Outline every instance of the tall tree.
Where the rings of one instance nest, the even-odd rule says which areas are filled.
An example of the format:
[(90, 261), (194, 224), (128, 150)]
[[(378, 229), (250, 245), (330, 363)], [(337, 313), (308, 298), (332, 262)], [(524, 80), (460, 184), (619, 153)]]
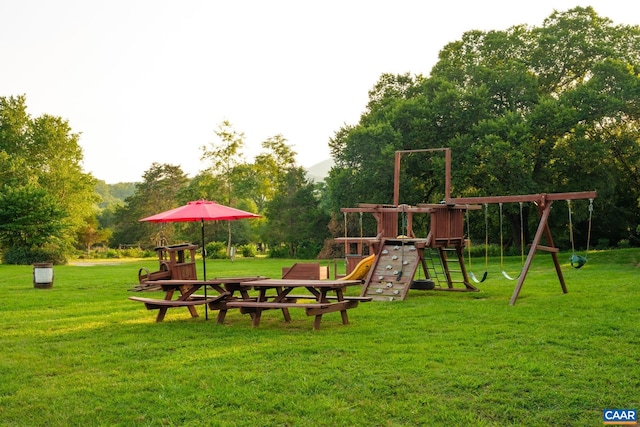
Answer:
[(244, 156), (243, 152), (244, 144), (244, 134), (236, 131), (231, 123), (225, 120), (218, 127), (215, 133), (218, 138), (218, 142), (213, 142), (206, 146), (201, 147), (202, 151), (202, 160), (209, 161), (210, 165), (209, 169), (214, 177), (224, 183), (226, 192), (226, 199), (219, 202), (230, 205), (232, 201), (233, 189), (233, 173), (235, 168), (244, 163)]
[(170, 223), (159, 226), (153, 223), (140, 223), (139, 219), (180, 206), (178, 198), (179, 193), (187, 184), (188, 178), (179, 166), (155, 163), (143, 175), (143, 181), (137, 184), (133, 195), (125, 199), (125, 205), (117, 208), (115, 214), (116, 225), (113, 238), (114, 243), (123, 244), (140, 243), (144, 246), (156, 245), (174, 241), (175, 225)]
[[(77, 231), (83, 226), (88, 213), (92, 213), (97, 197), (94, 190), (95, 180), (91, 175), (83, 172), (81, 165), (83, 157), (79, 142), (79, 134), (73, 133), (68, 121), (46, 114), (32, 119), (26, 110), (26, 99), (23, 95), (18, 97), (0, 97), (0, 187), (3, 192), (21, 193), (26, 197), (14, 200), (27, 200), (29, 195), (42, 194), (46, 199), (55, 204), (55, 211), (63, 213), (61, 217), (50, 218), (42, 217), (39, 221), (61, 222), (62, 228), (56, 227), (56, 236), (50, 236), (49, 251), (56, 251), (55, 259), (64, 260), (66, 254), (77, 241)], [(32, 239), (29, 248), (24, 247), (19, 250), (23, 253), (38, 249), (33, 246), (38, 239)], [(42, 233), (48, 228), (40, 228)], [(10, 209), (11, 205), (3, 208)], [(18, 221), (23, 219), (13, 218)]]
[[(244, 134), (236, 131), (231, 123), (225, 120), (218, 127), (215, 133), (218, 138), (218, 141), (202, 147), (202, 160), (206, 160), (210, 162), (210, 166), (209, 171), (216, 180), (224, 185), (225, 193), (225, 198), (220, 202), (233, 207), (237, 206), (237, 200), (234, 185), (239, 179), (237, 172), (239, 167), (245, 163), (243, 151), (244, 143)], [(232, 239), (232, 222), (227, 220), (227, 254), (231, 255)]]
[(266, 239), (273, 247), (283, 243), (287, 246), (287, 255), (291, 257), (301, 257), (306, 258), (317, 255), (328, 235), (327, 225), (329, 220), (328, 216), (320, 207), (320, 203), (313, 183), (306, 178), (306, 173), (303, 168), (297, 167), (289, 169), (278, 185), (277, 191), (272, 200), (267, 203), (266, 215), (269, 225), (266, 231)]
[(291, 169), (296, 167), (295, 157), (296, 153), (287, 144), (287, 140), (281, 135), (276, 135), (262, 142), (263, 151), (256, 156), (253, 164), (246, 164), (235, 167), (236, 187), (239, 193), (252, 200), (258, 208), (258, 212), (262, 212), (265, 208), (267, 202), (273, 198), (279, 184)]
[[(515, 26), (503, 31), (471, 31), (442, 49), (429, 78), (383, 75), (371, 93), (368, 108), (357, 125), (341, 129), (330, 144), (337, 164), (327, 181), (330, 196), (339, 203), (375, 202), (390, 203), (392, 189), (393, 151), (400, 149), (451, 147), (453, 151), (453, 195), (475, 196), (575, 191), (597, 189), (599, 194), (593, 233), (613, 240), (638, 237), (632, 234), (640, 220), (639, 201), (640, 144), (638, 96), (640, 85), (640, 28), (636, 26), (615, 26), (609, 19), (598, 16), (591, 7), (578, 7), (565, 12), (553, 12), (540, 27)], [(401, 203), (439, 202), (441, 195), (443, 168), (439, 155), (413, 155), (402, 162)], [(508, 207), (507, 214), (515, 229), (520, 228), (518, 207)], [(584, 221), (588, 215), (583, 211), (576, 220)], [(520, 234), (516, 232), (512, 239), (517, 242)]]
[(64, 253), (59, 250), (59, 246), (64, 246), (65, 218), (66, 214), (61, 208), (56, 199), (43, 189), (32, 185), (27, 185), (20, 187), (13, 187), (5, 186), (0, 194), (0, 243), (4, 249), (2, 253), (3, 261), (8, 264), (28, 264), (45, 261), (59, 263), (65, 263)]

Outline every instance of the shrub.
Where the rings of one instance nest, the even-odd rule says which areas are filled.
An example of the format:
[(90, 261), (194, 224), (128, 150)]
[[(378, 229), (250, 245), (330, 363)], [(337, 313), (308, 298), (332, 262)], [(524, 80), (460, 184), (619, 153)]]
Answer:
[(121, 257), (130, 258), (142, 258), (144, 253), (142, 249), (138, 248), (128, 248), (120, 250), (120, 253)]
[(251, 257), (255, 257), (257, 253), (257, 249), (255, 245), (251, 244), (246, 244), (248, 245), (244, 245), (240, 246), (238, 251), (243, 257), (247, 258)]
[(110, 259), (115, 259), (120, 257), (120, 254), (118, 250), (114, 249), (108, 249), (108, 250), (104, 252), (104, 257)]
[(609, 239), (605, 238), (599, 238), (596, 247), (596, 249), (601, 250), (605, 250), (609, 248), (610, 244), (610, 243)]
[(298, 246), (296, 251), (295, 258), (298, 259), (315, 259), (318, 255), (322, 248), (322, 246), (314, 242), (304, 242)]
[(50, 262), (54, 264), (66, 264), (67, 260), (64, 252), (60, 249), (52, 246), (47, 248), (14, 246), (3, 251), (2, 256), (2, 262), (6, 264), (28, 265), (40, 262)]
[(289, 258), (289, 250), (287, 246), (283, 245), (278, 245), (280, 246), (272, 246), (270, 249), (269, 254), (269, 258)]
[(617, 246), (619, 249), (623, 249), (630, 248), (631, 246), (630, 241), (627, 239), (623, 239), (618, 242)]
[(211, 242), (205, 245), (207, 259), (226, 259), (227, 257), (226, 246), (226, 242)]

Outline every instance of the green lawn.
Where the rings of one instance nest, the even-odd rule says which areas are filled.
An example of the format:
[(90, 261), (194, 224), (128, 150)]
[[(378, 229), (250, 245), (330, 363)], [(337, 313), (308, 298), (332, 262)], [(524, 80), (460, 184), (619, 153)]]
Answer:
[[(320, 331), (312, 330), (313, 319), (300, 310), (292, 310), (293, 322), (285, 324), (279, 311), (264, 312), (260, 328), (252, 328), (249, 317), (230, 311), (224, 325), (217, 325), (214, 317), (191, 318), (186, 309), (169, 310), (164, 323), (154, 323), (156, 311), (146, 311), (142, 304), (127, 300), (140, 267), (157, 268), (154, 260), (127, 262), (115, 265), (56, 266), (53, 289), (33, 289), (31, 266), (0, 266), (0, 425), (5, 426), (204, 426), (601, 426), (603, 408), (640, 408), (640, 250), (591, 252), (587, 265), (578, 271), (568, 266), (569, 254), (560, 254), (569, 294), (562, 293), (549, 255), (538, 253), (515, 307), (508, 304), (515, 284), (499, 275), (499, 259), (491, 259), (489, 277), (478, 294), (412, 290), (406, 301), (366, 303), (349, 312), (351, 325), (342, 325), (339, 313), (325, 314)], [(294, 260), (239, 259), (207, 262), (208, 276), (280, 275), (280, 269)], [(508, 259), (508, 272), (518, 271), (520, 257)]]

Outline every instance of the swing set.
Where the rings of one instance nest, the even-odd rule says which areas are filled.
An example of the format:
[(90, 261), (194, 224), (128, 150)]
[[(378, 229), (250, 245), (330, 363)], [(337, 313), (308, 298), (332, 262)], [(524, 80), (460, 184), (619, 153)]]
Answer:
[[(569, 220), (568, 224), (570, 240), (572, 249), (572, 255), (570, 259), (570, 263), (573, 268), (579, 269), (587, 263), (587, 258), (590, 246), (593, 206), (593, 198), (589, 198), (589, 204), (588, 233), (586, 245), (586, 251), (584, 256), (578, 255), (575, 249), (574, 231), (572, 217), (572, 206), (571, 199), (567, 200)], [(481, 283), (487, 279), (488, 275), (488, 251), (489, 247), (488, 226), (488, 203), (484, 203), (485, 238), (484, 239), (484, 253), (485, 269), (480, 280), (472, 271), (471, 243), (469, 210), (467, 210), (466, 216), (468, 243), (467, 247), (468, 253), (469, 275), (474, 282)], [(500, 258), (500, 268), (502, 276), (510, 281), (517, 280), (521, 274), (522, 270), (514, 277), (506, 272), (504, 264), (504, 238), (503, 203), (499, 201), (499, 224)], [(519, 206), (520, 232), (520, 254), (523, 266), (525, 262), (525, 241), (523, 207), (524, 202), (518, 202)]]
[[(500, 196), (456, 198), (449, 199), (447, 203), (480, 204), (498, 204), (500, 208), (500, 226), (501, 268), (503, 276), (509, 280), (518, 280), (510, 301), (510, 305), (514, 305), (518, 297), (534, 258), (538, 251), (547, 252), (551, 254), (555, 268), (563, 293), (568, 293), (558, 258), (559, 249), (554, 244), (548, 221), (553, 201), (565, 200), (569, 203), (573, 200), (590, 199), (589, 232), (588, 241), (590, 237), (591, 223), (593, 208), (593, 200), (597, 195), (595, 191), (586, 192), (579, 192)], [(517, 277), (513, 277), (505, 271), (503, 260), (504, 253), (503, 230), (503, 213), (502, 208), (504, 203), (519, 203), (520, 209), (521, 255), (523, 262), (523, 266)], [(527, 257), (524, 257), (524, 242), (523, 203), (535, 203), (540, 216), (540, 220)], [(586, 262), (586, 257), (577, 256), (573, 244), (573, 227), (570, 218), (570, 234), (573, 252), (571, 265), (575, 268), (581, 268)], [(546, 239), (546, 245), (540, 244), (544, 235)]]

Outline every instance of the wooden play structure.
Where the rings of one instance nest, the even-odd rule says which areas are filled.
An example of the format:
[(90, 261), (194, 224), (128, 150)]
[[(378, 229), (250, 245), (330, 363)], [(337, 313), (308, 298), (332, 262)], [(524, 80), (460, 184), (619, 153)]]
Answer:
[(156, 290), (160, 288), (152, 282), (159, 280), (169, 280), (173, 279), (182, 280), (196, 280), (197, 278), (195, 259), (195, 254), (198, 248), (197, 245), (184, 243), (175, 245), (155, 247), (155, 250), (157, 254), (159, 263), (159, 270), (151, 272), (146, 268), (141, 268), (138, 273), (139, 284), (135, 290)]
[[(341, 212), (371, 213), (377, 219), (378, 233), (377, 237), (342, 237), (334, 239), (338, 242), (361, 249), (366, 242), (370, 252), (376, 254), (376, 258), (363, 286), (362, 296), (371, 297), (375, 300), (392, 300), (405, 299), (417, 273), (445, 284), (434, 289), (457, 291), (478, 291), (476, 287), (471, 284), (464, 264), (464, 213), (469, 207), (463, 205), (423, 204), (417, 206), (403, 205), (396, 206), (363, 204), (356, 208), (342, 208)], [(430, 214), (430, 231), (426, 238), (418, 238), (413, 231), (413, 214)], [(403, 223), (403, 234), (398, 234), (397, 219), (400, 215)]]
[[(559, 249), (554, 245), (548, 221), (552, 202), (560, 200), (590, 199), (590, 212), (596, 191), (505, 196), (454, 198), (450, 196), (451, 157), (449, 149), (405, 150), (397, 151), (395, 156), (394, 191), (394, 205), (361, 204), (355, 208), (341, 208), (346, 218), (347, 213), (372, 214), (377, 221), (377, 235), (373, 237), (358, 236), (354, 237), (347, 236), (345, 227), (345, 237), (335, 238), (336, 243), (344, 243), (347, 260), (347, 272), (349, 272), (349, 259), (363, 259), (365, 243), (371, 253), (376, 254), (376, 258), (363, 286), (362, 295), (378, 300), (392, 301), (405, 299), (417, 273), (437, 283), (436, 290), (459, 291), (479, 291), (470, 281), (464, 259), (465, 237), (464, 227), (465, 215), (469, 210), (482, 209), (482, 204), (525, 203), (535, 203), (540, 217), (539, 224), (521, 271), (517, 278), (517, 283), (509, 304), (514, 305), (521, 290), (534, 257), (539, 250), (550, 254), (563, 292), (568, 292), (557, 256)], [(400, 157), (406, 153), (443, 151), (445, 155), (445, 198), (440, 204), (420, 204), (416, 206), (399, 204)], [(412, 228), (414, 214), (428, 214), (430, 219), (429, 234), (424, 238), (416, 238)], [(398, 234), (398, 218), (402, 218), (403, 230)], [(354, 246), (357, 253), (351, 253)], [(543, 236), (547, 242), (542, 242)]]

